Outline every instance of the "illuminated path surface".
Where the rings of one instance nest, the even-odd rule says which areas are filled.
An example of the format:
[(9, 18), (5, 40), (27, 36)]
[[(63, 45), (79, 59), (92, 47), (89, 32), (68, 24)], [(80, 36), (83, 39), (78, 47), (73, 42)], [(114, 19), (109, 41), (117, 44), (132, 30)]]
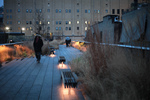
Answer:
[(69, 61), (74, 58), (81, 55), (82, 53), (78, 50), (71, 47), (66, 48), (65, 45), (61, 45), (59, 50), (56, 50), (55, 57), (43, 56), (42, 55), (41, 61), (39, 64), (37, 63), (35, 58), (26, 58), (21, 61), (20, 59), (18, 60), (14, 60), (6, 64), (5, 65), (4, 63), (2, 68), (0, 68), (0, 100), (84, 100), (84, 99), (81, 92), (80, 93), (79, 89), (70, 89), (70, 91), (69, 93), (69, 89), (65, 89), (63, 86), (60, 73), (60, 68), (62, 68), (58, 66), (58, 57), (61, 56), (65, 56), (66, 60), (67, 60), (66, 65), (63, 66), (63, 68), (68, 67), (67, 65), (68, 61)]

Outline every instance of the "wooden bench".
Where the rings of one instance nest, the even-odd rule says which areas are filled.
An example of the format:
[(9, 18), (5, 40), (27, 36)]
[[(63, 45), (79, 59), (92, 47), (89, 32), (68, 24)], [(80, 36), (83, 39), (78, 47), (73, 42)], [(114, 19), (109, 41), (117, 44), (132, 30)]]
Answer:
[(77, 86), (77, 77), (74, 72), (73, 74), (70, 69), (62, 69), (61, 72), (61, 78), (64, 84), (65, 89), (67, 87), (68, 88), (73, 87), (71, 88), (76, 88)]
[(66, 62), (66, 60), (64, 56), (59, 56), (58, 62), (60, 63), (64, 62), (62, 63)]

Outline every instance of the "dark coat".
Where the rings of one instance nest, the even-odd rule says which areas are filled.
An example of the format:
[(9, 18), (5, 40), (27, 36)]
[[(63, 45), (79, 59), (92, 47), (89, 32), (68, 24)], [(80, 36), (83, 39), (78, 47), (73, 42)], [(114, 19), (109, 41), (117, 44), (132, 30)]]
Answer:
[(43, 43), (43, 42), (41, 38), (40, 37), (37, 43), (36, 42), (36, 38), (38, 37), (35, 37), (33, 44), (35, 52), (42, 52), (41, 47), (42, 49)]

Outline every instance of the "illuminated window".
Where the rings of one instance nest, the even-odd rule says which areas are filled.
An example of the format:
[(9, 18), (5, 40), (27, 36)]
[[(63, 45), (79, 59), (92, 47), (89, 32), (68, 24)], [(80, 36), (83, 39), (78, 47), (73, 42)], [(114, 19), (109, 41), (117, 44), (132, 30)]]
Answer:
[(88, 24), (90, 24), (90, 21), (88, 21)]
[(18, 26), (18, 30), (21, 30), (20, 26), (19, 28)]
[(42, 24), (41, 20), (39, 23), (40, 24)]
[(86, 24), (89, 22), (85, 21), (85, 25)]
[(87, 30), (87, 27), (85, 27), (85, 30)]
[(48, 24), (50, 24), (50, 21), (48, 21)]
[(77, 24), (79, 24), (79, 21), (77, 21)]
[(71, 21), (69, 21), (69, 24), (71, 24)]
[(100, 10), (98, 10), (98, 13), (100, 13)]
[(28, 26), (26, 29), (27, 30), (29, 30)]
[(30, 27), (30, 30), (32, 30), (32, 27)]

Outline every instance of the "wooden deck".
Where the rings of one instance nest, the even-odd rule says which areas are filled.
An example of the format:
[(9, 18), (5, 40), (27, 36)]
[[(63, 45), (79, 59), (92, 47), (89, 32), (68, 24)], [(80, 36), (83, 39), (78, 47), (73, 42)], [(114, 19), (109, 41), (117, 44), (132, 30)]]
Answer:
[[(78, 50), (74, 48), (70, 47), (66, 48), (65, 45), (60, 45), (60, 49), (55, 51), (55, 57), (46, 56), (42, 56), (41, 59), (40, 63), (36, 63), (36, 58), (24, 58), (23, 60), (19, 59), (20, 60), (14, 60), (8, 63), (3, 65), (0, 69), (0, 100), (84, 100), (84, 98), (79, 90), (80, 89), (75, 89), (73, 88), (69, 89), (65, 89), (61, 79), (61, 71), (60, 73), (61, 68), (69, 68), (67, 64), (69, 60), (70, 61), (74, 58), (80, 56), (82, 53)], [(67, 60), (63, 67), (58, 65), (58, 60), (59, 56), (64, 56)]]

